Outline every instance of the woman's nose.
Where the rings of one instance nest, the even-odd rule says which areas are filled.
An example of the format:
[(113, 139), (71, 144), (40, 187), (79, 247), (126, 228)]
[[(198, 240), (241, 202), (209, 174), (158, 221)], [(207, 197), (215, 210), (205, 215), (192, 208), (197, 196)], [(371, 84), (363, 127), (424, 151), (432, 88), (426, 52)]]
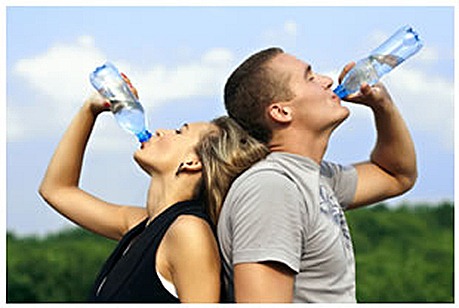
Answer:
[(157, 137), (161, 137), (165, 135), (166, 133), (164, 129), (159, 129), (155, 131), (155, 136)]
[(174, 130), (168, 129), (159, 129), (155, 131), (155, 135), (158, 137), (162, 137), (166, 135), (171, 134), (175, 131)]

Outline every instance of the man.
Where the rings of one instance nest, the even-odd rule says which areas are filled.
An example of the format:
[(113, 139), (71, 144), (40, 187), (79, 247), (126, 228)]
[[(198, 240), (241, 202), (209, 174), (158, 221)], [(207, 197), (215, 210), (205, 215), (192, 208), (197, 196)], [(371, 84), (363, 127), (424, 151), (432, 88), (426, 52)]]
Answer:
[[(349, 111), (332, 91), (332, 80), (313, 71), (310, 65), (276, 48), (270, 48), (251, 56), (232, 73), (225, 86), (225, 105), (229, 114), (255, 137), (268, 145), (272, 153), (264, 160), (254, 165), (234, 182), (225, 200), (218, 225), (218, 233), (224, 261), (224, 271), (230, 301), (247, 302), (355, 302), (355, 264), (351, 239), (343, 211), (374, 203), (404, 193), (414, 185), (417, 175), (415, 150), (408, 129), (384, 86), (379, 83), (373, 86), (362, 85), (360, 92), (349, 96), (346, 100), (368, 106), (374, 113), (378, 139), (368, 161), (346, 167), (322, 161), (332, 132), (349, 116)], [(354, 66), (351, 62), (342, 72), (340, 79)]]

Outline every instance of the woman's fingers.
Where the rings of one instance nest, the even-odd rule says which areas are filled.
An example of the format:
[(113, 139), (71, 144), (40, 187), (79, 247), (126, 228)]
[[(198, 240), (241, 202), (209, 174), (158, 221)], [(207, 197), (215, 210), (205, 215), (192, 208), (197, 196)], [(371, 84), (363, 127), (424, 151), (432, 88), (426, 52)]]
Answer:
[(133, 86), (130, 80), (125, 74), (121, 72), (120, 74), (125, 82), (126, 82), (129, 88), (136, 98), (139, 99), (138, 93), (137, 89)]

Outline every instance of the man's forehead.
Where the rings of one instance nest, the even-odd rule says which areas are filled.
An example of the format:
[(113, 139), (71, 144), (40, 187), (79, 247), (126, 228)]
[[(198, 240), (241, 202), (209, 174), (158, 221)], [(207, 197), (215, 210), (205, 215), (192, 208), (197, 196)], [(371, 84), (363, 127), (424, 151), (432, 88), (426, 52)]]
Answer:
[(310, 70), (311, 65), (303, 60), (300, 59), (290, 54), (286, 53), (281, 53), (272, 59), (272, 67), (274, 67), (279, 69), (284, 70), (288, 68), (294, 68), (304, 70), (309, 68)]

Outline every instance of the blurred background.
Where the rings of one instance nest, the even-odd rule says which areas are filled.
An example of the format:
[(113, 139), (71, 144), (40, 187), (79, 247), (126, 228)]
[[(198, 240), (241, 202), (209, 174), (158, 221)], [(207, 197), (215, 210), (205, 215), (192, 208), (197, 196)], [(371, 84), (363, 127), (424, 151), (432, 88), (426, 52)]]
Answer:
[[(88, 76), (94, 68), (109, 59), (128, 76), (137, 88), (152, 131), (158, 128), (175, 128), (186, 122), (208, 120), (225, 113), (222, 100), (224, 83), (233, 69), (253, 52), (272, 46), (278, 46), (313, 65), (314, 71), (328, 75), (335, 80), (344, 64), (364, 57), (402, 25), (411, 24), (426, 43), (422, 50), (383, 79), (412, 132), (418, 154), (419, 178), (413, 190), (402, 196), (369, 208), (347, 213), (356, 251), (358, 301), (363, 302), (454, 302), (454, 214), (454, 6), (439, 6), (349, 7), (343, 6), (198, 6), (102, 7), (6, 6), (6, 220), (7, 242), (7, 302), (83, 302), (98, 270), (115, 244), (81, 230), (51, 209), (38, 196), (37, 189), (59, 139), (84, 100), (92, 91)], [(111, 114), (106, 113), (99, 118), (88, 147), (81, 182), (82, 188), (110, 202), (144, 206), (148, 179), (133, 161), (132, 155), (138, 146), (136, 139), (120, 129)], [(351, 117), (334, 133), (325, 159), (347, 164), (367, 159), (375, 141), (375, 131), (371, 112), (364, 107), (344, 103), (351, 109)]]

